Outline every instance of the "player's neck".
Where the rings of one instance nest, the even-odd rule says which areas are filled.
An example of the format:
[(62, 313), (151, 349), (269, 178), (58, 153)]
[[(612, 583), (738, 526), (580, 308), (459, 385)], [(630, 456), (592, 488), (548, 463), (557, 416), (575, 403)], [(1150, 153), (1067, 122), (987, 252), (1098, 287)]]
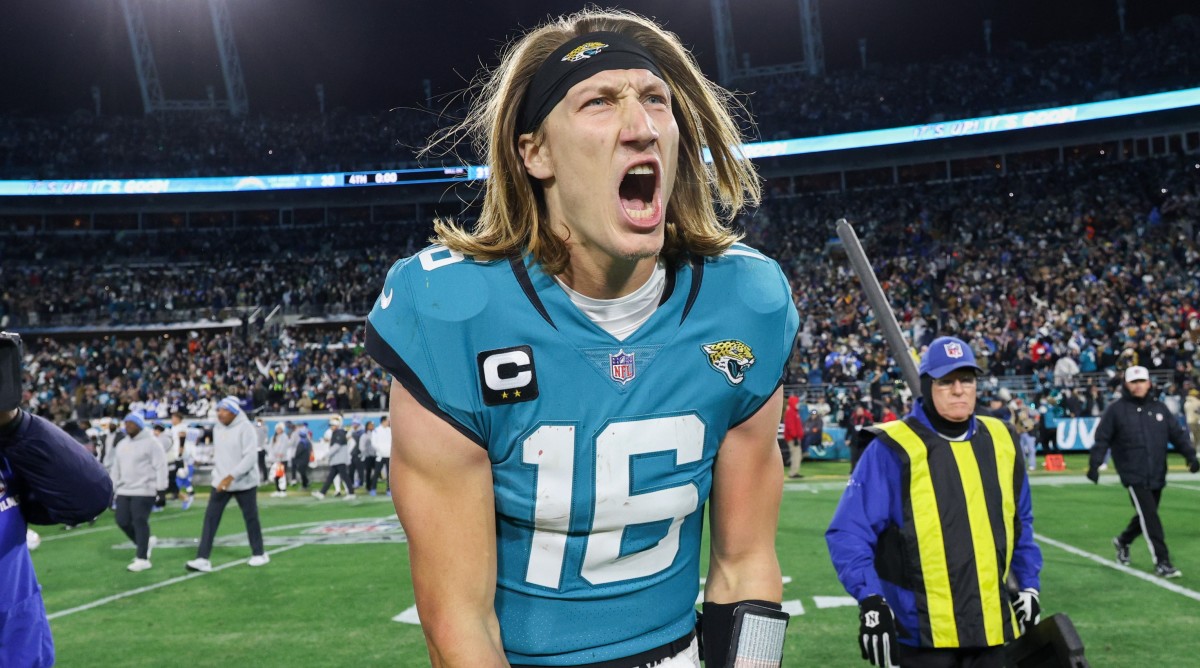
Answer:
[(666, 283), (666, 269), (662, 264), (656, 264), (649, 280), (636, 290), (624, 296), (612, 299), (597, 299), (580, 294), (555, 277), (572, 302), (591, 321), (617, 339), (622, 341), (635, 332), (653, 315), (662, 299)]
[(593, 299), (617, 299), (628, 295), (645, 285), (652, 275), (657, 262), (657, 257), (649, 257), (632, 260), (614, 258), (607, 256), (598, 260), (573, 251), (571, 261), (562, 273), (556, 276), (561, 283), (580, 294)]

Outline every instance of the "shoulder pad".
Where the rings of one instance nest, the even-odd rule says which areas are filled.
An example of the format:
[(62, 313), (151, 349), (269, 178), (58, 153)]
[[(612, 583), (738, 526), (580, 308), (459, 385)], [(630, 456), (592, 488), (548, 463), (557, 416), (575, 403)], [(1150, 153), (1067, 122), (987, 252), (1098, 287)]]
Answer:
[(478, 263), (472, 259), (438, 244), (426, 248), (411, 257), (398, 261), (389, 271), (383, 288), (369, 317), (377, 325), (386, 310), (398, 308), (392, 304), (394, 300), (401, 302), (400, 312), (410, 309), (424, 316), (445, 321), (459, 321), (468, 319), (481, 311), (487, 303), (488, 289), (487, 273), (501, 261)]
[[(772, 259), (753, 248), (741, 243), (735, 243), (721, 255), (710, 259), (707, 271), (711, 271), (714, 277), (724, 285), (736, 286), (736, 293), (746, 306), (759, 313), (774, 313), (792, 304), (792, 294), (787, 280), (778, 264)], [(724, 274), (731, 275), (727, 280)]]

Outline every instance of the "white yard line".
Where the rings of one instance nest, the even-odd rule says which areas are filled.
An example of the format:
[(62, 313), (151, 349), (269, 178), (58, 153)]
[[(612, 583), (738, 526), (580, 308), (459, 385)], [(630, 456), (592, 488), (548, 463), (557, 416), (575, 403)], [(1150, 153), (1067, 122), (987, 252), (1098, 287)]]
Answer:
[(1118, 571), (1138, 578), (1167, 590), (1200, 602), (1200, 593), (1173, 583), (1157, 576), (1118, 563), (1112, 558), (1103, 557), (1047, 537), (1042, 534), (1034, 532), (1037, 541), (1050, 545)]
[[(81, 606), (49, 614), (47, 619), (52, 620), (98, 607), (121, 599), (130, 597), (170, 585), (185, 581), (208, 574), (201, 572), (194, 572), (189, 574), (106, 597)], [(249, 558), (243, 558), (213, 568), (212, 573), (248, 562)], [(299, 547), (303, 543), (296, 543), (265, 553), (271, 555), (275, 555)]]

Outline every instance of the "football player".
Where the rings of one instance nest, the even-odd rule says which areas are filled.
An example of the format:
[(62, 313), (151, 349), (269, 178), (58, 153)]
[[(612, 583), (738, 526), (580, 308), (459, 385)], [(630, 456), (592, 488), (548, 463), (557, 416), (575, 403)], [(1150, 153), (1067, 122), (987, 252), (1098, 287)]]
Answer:
[(781, 378), (799, 323), (788, 283), (776, 262), (737, 241), (728, 219), (761, 195), (755, 170), (739, 151), (740, 136), (728, 93), (706, 80), (677, 38), (649, 20), (627, 13), (589, 9), (535, 28), (510, 47), (463, 128), (484, 138), (491, 172), (478, 224), (470, 231), (446, 220), (434, 223), (439, 243), (392, 267), (369, 319), (367, 350), (392, 376), (392, 497), (409, 539), (415, 598), (434, 666), (699, 666), (695, 616), (704, 507), (708, 503), (711, 543), (702, 628), (708, 667), (732, 665), (731, 657), (754, 656), (760, 666), (780, 665), (786, 615), (779, 610), (783, 587), (774, 542), (784, 473), (775, 433), (782, 407)]

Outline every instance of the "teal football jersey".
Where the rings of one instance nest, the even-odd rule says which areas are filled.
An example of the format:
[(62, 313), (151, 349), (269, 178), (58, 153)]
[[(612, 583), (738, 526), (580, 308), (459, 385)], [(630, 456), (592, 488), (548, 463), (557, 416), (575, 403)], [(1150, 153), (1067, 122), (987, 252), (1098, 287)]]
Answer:
[(775, 261), (739, 243), (720, 257), (699, 260), (670, 272), (659, 309), (634, 333), (621, 342), (590, 321), (532, 259), (479, 262), (435, 245), (393, 266), (368, 321), (367, 351), (424, 406), (488, 451), (494, 482), (498, 560), (496, 605), (505, 650), (512, 663), (553, 666), (605, 661), (630, 656), (678, 639), (694, 628), (704, 504), (711, 489), (713, 462), (728, 430), (753, 415), (779, 386), (799, 323), (787, 281)]

